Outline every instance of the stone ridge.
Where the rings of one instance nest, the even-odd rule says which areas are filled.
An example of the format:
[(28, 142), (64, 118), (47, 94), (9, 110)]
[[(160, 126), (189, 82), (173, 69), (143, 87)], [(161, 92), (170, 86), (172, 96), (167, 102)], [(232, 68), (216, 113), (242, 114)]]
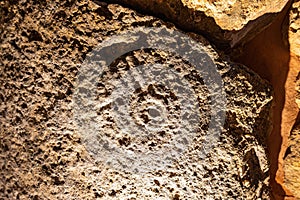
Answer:
[(221, 49), (226, 49), (230, 47), (234, 47), (245, 43), (254, 37), (270, 25), (277, 15), (285, 6), (288, 2), (288, 0), (270, 0), (260, 1), (236, 0), (232, 1), (222, 0), (215, 1), (183, 0), (149, 0), (145, 1), (135, 0), (106, 0), (110, 3), (118, 3), (122, 5), (130, 6), (136, 10), (142, 11), (156, 16), (165, 18), (175, 24), (182, 29), (187, 31), (191, 31), (202, 34)]
[(257, 1), (256, 2), (244, 0), (236, 0), (226, 1), (222, 0), (212, 1), (206, 0), (208, 1), (196, 0), (182, 0), (183, 4), (189, 8), (196, 11), (201, 11), (205, 13), (208, 17), (213, 17), (218, 25), (224, 30), (233, 31), (237, 31), (243, 29), (248, 22), (253, 21), (266, 14), (267, 13), (279, 13), (287, 3), (288, 1), (277, 0), (273, 0)]

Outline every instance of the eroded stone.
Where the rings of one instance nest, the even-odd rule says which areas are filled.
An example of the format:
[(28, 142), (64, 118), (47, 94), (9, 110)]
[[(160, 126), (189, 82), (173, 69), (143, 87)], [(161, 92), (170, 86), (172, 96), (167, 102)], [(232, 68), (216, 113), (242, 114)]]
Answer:
[(189, 0), (168, 0), (164, 1), (160, 0), (141, 1), (137, 0), (115, 0), (107, 2), (116, 2), (124, 5), (128, 5), (136, 9), (140, 9), (147, 13), (151, 13), (157, 16), (163, 16), (180, 27), (186, 30), (201, 33), (211, 40), (221, 48), (224, 48), (229, 45), (232, 47), (247, 42), (271, 24), (273, 20), (284, 7), (287, 4), (288, 0), (282, 0), (270, 1), (272, 0), (260, 1), (234, 0), (230, 1), (224, 0), (213, 1)]
[[(200, 119), (199, 130), (183, 157), (175, 161), (166, 169), (137, 174), (117, 169), (95, 159), (86, 145), (74, 119), (74, 111), (72, 105), (78, 74), (88, 53), (102, 41), (127, 30), (132, 30), (136, 27), (168, 27), (168, 31), (176, 30), (174, 26), (151, 16), (145, 16), (120, 6), (101, 3), (97, 5), (90, 1), (75, 2), (69, 1), (63, 2), (40, 3), (28, 2), (13, 2), (5, 9), (14, 14), (4, 19), (0, 45), (1, 62), (4, 67), (0, 70), (0, 103), (1, 117), (0, 170), (1, 197), (8, 199), (116, 199), (199, 199), (203, 198), (220, 199), (269, 199), (268, 172), (269, 168), (266, 151), (266, 138), (270, 128), (269, 112), (272, 95), (270, 85), (244, 66), (230, 62), (212, 48), (203, 37), (190, 34), (210, 57), (222, 78), (227, 101), (226, 110), (226, 120), (215, 148), (211, 149), (205, 158), (199, 159), (199, 153), (204, 148), (203, 137), (212, 113), (208, 112), (213, 94), (209, 94), (201, 77), (190, 63), (178, 56), (159, 50), (151, 49), (137, 50), (123, 56), (110, 67), (106, 79), (97, 86), (98, 99), (107, 99), (113, 89), (112, 84), (129, 70), (140, 64), (163, 63), (184, 75), (194, 91), (196, 99), (203, 114)], [(144, 146), (155, 149), (159, 142), (164, 143), (172, 136), (168, 130), (152, 138), (145, 138), (145, 141), (126, 136), (115, 124), (109, 106), (98, 110), (101, 128), (97, 134), (105, 135), (120, 146)], [(156, 86), (136, 91), (137, 96), (132, 100), (133, 115), (142, 125), (147, 122), (142, 107), (148, 103), (144, 101), (158, 96), (171, 102), (170, 107), (175, 113), (177, 103), (173, 94), (169, 91), (159, 92), (160, 87)], [(167, 103), (161, 101), (160, 105), (166, 108)]]
[(289, 138), (289, 146), (286, 152), (286, 155), (284, 164), (284, 168), (285, 176), (284, 174), (285, 179), (284, 184), (292, 193), (294, 197), (299, 198), (300, 196), (300, 192), (299, 194), (300, 188), (299, 182), (300, 176), (300, 164), (299, 160), (300, 154), (300, 130), (299, 125), (295, 127), (291, 133), (291, 135)]
[(287, 126), (287, 133), (285, 136), (288, 140), (283, 146), (284, 155), (284, 160), (283, 164), (284, 168), (284, 173), (283, 177), (284, 181), (284, 186), (291, 192), (290, 196), (294, 196), (296, 199), (300, 199), (300, 186), (299, 182), (300, 178), (300, 169), (299, 165), (300, 155), (300, 145), (299, 147), (300, 139), (299, 123), (300, 99), (299, 97), (300, 91), (299, 87), (300, 83), (299, 79), (300, 71), (300, 50), (300, 43), (299, 39), (300, 35), (300, 20), (299, 16), (300, 6), (300, 1), (296, 0), (298, 1), (294, 1), (291, 7), (289, 15), (289, 29), (288, 36), (290, 48), (290, 55), (289, 72), (287, 77), (287, 81), (285, 85), (286, 91), (286, 109), (285, 120), (289, 126)]

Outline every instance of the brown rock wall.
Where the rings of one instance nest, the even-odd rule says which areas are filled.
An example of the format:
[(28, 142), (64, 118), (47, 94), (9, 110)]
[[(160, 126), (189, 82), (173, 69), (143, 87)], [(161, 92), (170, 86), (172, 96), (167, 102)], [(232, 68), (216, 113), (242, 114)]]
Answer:
[[(223, 90), (227, 100), (224, 110), (226, 118), (220, 137), (215, 140), (213, 134), (209, 138), (216, 142), (214, 147), (205, 158), (199, 156), (205, 146), (203, 142), (209, 120), (220, 113), (206, 112), (210, 105), (214, 105), (213, 96), (223, 94), (218, 92), (210, 94), (201, 77), (192, 65), (181, 57), (156, 49), (137, 50), (125, 55), (112, 64), (105, 76), (96, 77), (101, 78), (99, 84), (78, 88), (84, 90), (96, 89), (99, 95), (94, 100), (97, 109), (96, 123), (102, 127), (93, 135), (91, 143), (98, 141), (105, 137), (127, 152), (146, 146), (149, 150), (149, 154), (159, 146), (159, 142), (167, 143), (165, 135), (172, 137), (171, 131), (140, 140), (131, 136), (129, 140), (116, 124), (110, 107), (98, 105), (98, 100), (110, 98), (111, 84), (123, 78), (127, 71), (133, 70), (136, 65), (162, 63), (175, 70), (188, 81), (195, 94), (186, 98), (195, 98), (199, 104), (201, 114), (198, 131), (183, 159), (175, 160), (168, 169), (150, 171), (143, 174), (137, 174), (115, 168), (98, 157), (97, 147), (86, 146), (88, 138), (79, 131), (81, 127), (74, 117), (74, 96), (78, 82), (77, 78), (84, 67), (83, 62), (98, 44), (122, 32), (139, 27), (143, 30), (147, 27), (165, 28), (169, 33), (177, 30), (173, 25), (151, 16), (144, 15), (118, 5), (87, 1), (77, 2), (73, 1), (39, 2), (29, 1), (7, 1), (1, 4), (1, 12), (5, 14), (2, 18), (0, 50), (1, 69), (0, 74), (0, 141), (0, 198), (7, 199), (168, 199), (269, 199), (269, 166), (266, 150), (266, 137), (270, 130), (270, 110), (273, 97), (270, 85), (253, 72), (242, 65), (231, 62), (215, 50), (202, 36), (189, 34), (208, 56), (222, 78), (224, 85)], [(161, 91), (159, 86), (143, 88), (132, 95), (137, 101), (132, 101), (133, 115), (141, 124), (146, 122), (143, 110), (140, 116), (138, 110), (147, 104), (143, 101), (156, 98), (165, 100), (159, 104), (176, 112), (176, 96), (167, 90)], [(175, 38), (167, 38), (171, 41)]]

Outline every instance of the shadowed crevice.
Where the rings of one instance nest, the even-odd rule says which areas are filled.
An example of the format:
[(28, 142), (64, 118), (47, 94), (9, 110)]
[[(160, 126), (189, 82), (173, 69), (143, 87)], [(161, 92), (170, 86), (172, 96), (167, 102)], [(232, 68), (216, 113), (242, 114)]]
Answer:
[(282, 114), (285, 106), (286, 98), (285, 84), (288, 76), (290, 59), (289, 43), (287, 35), (288, 35), (289, 14), (289, 10), (292, 2), (290, 1), (269, 27), (254, 38), (241, 48), (243, 53), (235, 60), (247, 66), (256, 72), (263, 78), (267, 80), (272, 84), (274, 91), (274, 100), (272, 112), (273, 124), (273, 128), (268, 138), (268, 147), (270, 163), (270, 183), (272, 194), (272, 199), (278, 200), (283, 199), (287, 196), (291, 196), (290, 192), (282, 186), (283, 182), (283, 175), (281, 149), (283, 145), (287, 142), (287, 137), (285, 137), (290, 130), (287, 130), (286, 126), (282, 124)]

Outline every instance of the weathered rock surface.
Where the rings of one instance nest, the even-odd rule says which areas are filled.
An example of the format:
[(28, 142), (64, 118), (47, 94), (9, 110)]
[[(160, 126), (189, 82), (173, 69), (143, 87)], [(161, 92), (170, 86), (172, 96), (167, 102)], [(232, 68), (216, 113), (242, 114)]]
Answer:
[(290, 10), (289, 17), (289, 35), (290, 49), (291, 53), (296, 54), (294, 55), (300, 56), (300, 41), (299, 37), (300, 25), (300, 19), (299, 15), (300, 11), (300, 1), (296, 0), (295, 0), (292, 5)]
[[(94, 155), (86, 145), (76, 126), (72, 104), (77, 76), (88, 53), (102, 41), (122, 32), (138, 27), (168, 27), (168, 30), (176, 30), (172, 24), (167, 24), (156, 18), (142, 15), (118, 5), (109, 5), (102, 3), (95, 4), (89, 1), (75, 2), (71, 1), (46, 3), (48, 2), (18, 1), (20, 2), (2, 2), (1, 33), (0, 54), (1, 69), (0, 74), (0, 141), (0, 198), (9, 199), (163, 199), (269, 199), (268, 171), (269, 167), (266, 152), (266, 138), (270, 128), (270, 110), (272, 94), (269, 84), (243, 66), (228, 61), (211, 47), (206, 40), (199, 36), (192, 35), (211, 58), (222, 78), (227, 100), (225, 124), (219, 139), (206, 157), (201, 159), (197, 156), (203, 147), (203, 133), (206, 129), (211, 118), (209, 111), (213, 94), (209, 94), (201, 77), (190, 63), (177, 56), (160, 50), (148, 49), (134, 51), (119, 58), (107, 73), (107, 79), (99, 84), (99, 92), (111, 89), (110, 82), (123, 76), (126, 71), (142, 64), (164, 63), (185, 76), (195, 92), (195, 97), (203, 114), (199, 126), (199, 131), (182, 159), (177, 160), (168, 168), (141, 174), (125, 172), (106, 165), (102, 162), (96, 162)], [(104, 128), (97, 134), (102, 135), (108, 134), (112, 141), (124, 133), (114, 124), (109, 106), (99, 110), (99, 115), (103, 120), (98, 122)], [(163, 94), (172, 109), (177, 103), (172, 102), (173, 95), (167, 89)], [(146, 100), (158, 91), (143, 88), (142, 96)], [(118, 144), (121, 149), (130, 140), (122, 140)], [(151, 145), (158, 141), (156, 137), (144, 143)], [(145, 101), (141, 99), (134, 108), (138, 108)], [(109, 92), (98, 98), (109, 98)], [(136, 141), (136, 146), (145, 145), (140, 141)], [(132, 114), (139, 114), (135, 109)], [(166, 103), (161, 104), (166, 107)]]
[(290, 68), (286, 85), (287, 93), (286, 97), (288, 103), (286, 107), (287, 108), (286, 121), (289, 122), (290, 126), (286, 135), (287, 138), (289, 139), (283, 147), (284, 155), (284, 185), (292, 194), (295, 198), (300, 199), (300, 157), (300, 117), (299, 113), (300, 107), (300, 66), (300, 16), (299, 18), (300, 10), (300, 1), (294, 1), (291, 7), (289, 15), (289, 32), (290, 54)]
[(284, 7), (287, 4), (288, 0), (277, 0), (273, 1), (269, 0), (263, 1), (258, 1), (236, 0), (232, 1), (220, 0), (216, 1), (184, 0), (168, 0), (164, 1), (160, 0), (150, 0), (146, 1), (134, 0), (110, 0), (107, 2), (115, 2), (133, 7), (155, 15), (162, 16), (184, 29), (204, 34), (208, 38), (220, 47), (224, 48), (230, 44), (231, 47), (248, 41), (267, 27)]
[[(297, 125), (296, 121), (299, 111), (296, 101), (296, 80), (299, 73), (299, 55), (295, 52), (299, 51), (299, 47), (298, 43), (299, 35), (295, 29), (299, 15), (298, 6), (296, 2), (292, 5), (291, 1), (283, 11), (279, 14), (271, 25), (244, 46), (242, 56), (237, 60), (251, 68), (262, 77), (269, 81), (272, 85), (274, 89), (273, 122), (273, 130), (270, 135), (268, 144), (269, 148), (271, 165), (270, 172), (271, 177), (270, 181), (272, 188), (272, 199), (294, 199), (293, 191), (290, 190), (291, 181), (287, 186), (285, 175), (286, 162), (289, 158), (290, 146), (289, 138), (293, 129)], [(292, 176), (295, 177), (296, 170)], [(293, 173), (290, 168), (289, 173)], [(292, 148), (296, 151), (297, 148)]]
[(298, 199), (300, 198), (300, 185), (299, 181), (300, 177), (300, 164), (299, 160), (300, 156), (300, 130), (299, 123), (293, 130), (289, 138), (289, 143), (288, 141), (289, 146), (286, 152), (287, 157), (286, 155), (284, 162), (284, 184), (286, 188), (292, 192), (292, 195)]
[(297, 92), (296, 97), (296, 102), (298, 106), (299, 109), (300, 107), (300, 73), (298, 73), (298, 76), (296, 78), (296, 94)]

